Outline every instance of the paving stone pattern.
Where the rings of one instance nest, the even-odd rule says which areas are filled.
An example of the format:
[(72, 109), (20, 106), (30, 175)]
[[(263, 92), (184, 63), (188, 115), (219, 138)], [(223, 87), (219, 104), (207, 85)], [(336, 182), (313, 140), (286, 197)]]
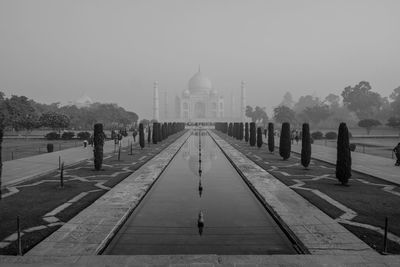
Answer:
[(186, 133), (176, 141), (156, 156), (101, 197), (54, 233), (27, 253), (27, 255), (33, 255), (42, 256), (49, 255), (58, 256), (94, 255), (100, 252), (104, 246), (117, 230), (119, 226), (123, 223), (142, 198), (188, 137), (190, 133)]
[(214, 133), (210, 132), (217, 143), (232, 161), (235, 166), (241, 171), (246, 178), (263, 198), (264, 200), (285, 223), (307, 248), (311, 254), (321, 254), (348, 255), (355, 254), (359, 255), (368, 254), (376, 254), (376, 252), (338, 223), (296, 193), (234, 148), (224, 140)]

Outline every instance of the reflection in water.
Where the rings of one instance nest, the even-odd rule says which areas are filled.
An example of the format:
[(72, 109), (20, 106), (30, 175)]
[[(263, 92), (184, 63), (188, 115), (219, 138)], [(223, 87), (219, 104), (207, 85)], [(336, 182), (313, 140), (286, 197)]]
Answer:
[(198, 219), (197, 223), (199, 231), (199, 235), (202, 235), (204, 226), (204, 216), (201, 210), (198, 215)]
[(202, 196), (203, 188), (201, 181), (202, 180), (199, 180), (199, 184), (198, 189), (200, 198)]
[[(191, 142), (185, 142), (182, 148), (182, 156), (188, 164), (191, 171), (198, 177), (199, 163), (201, 163), (202, 175), (203, 177), (211, 169), (213, 162), (215, 162), (217, 158), (218, 152), (217, 148), (211, 139), (205, 137), (209, 134), (205, 131), (203, 129), (199, 135), (198, 131), (194, 130), (192, 134), (197, 137)], [(200, 134), (201, 138), (201, 141), (197, 139)]]

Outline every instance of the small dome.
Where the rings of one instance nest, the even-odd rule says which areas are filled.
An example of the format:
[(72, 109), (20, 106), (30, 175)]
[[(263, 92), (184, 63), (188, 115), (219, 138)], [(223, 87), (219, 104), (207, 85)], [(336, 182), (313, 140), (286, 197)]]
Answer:
[(188, 90), (189, 88), (190, 93), (194, 94), (203, 93), (208, 93), (212, 88), (212, 84), (210, 80), (199, 71), (189, 80)]
[(183, 97), (189, 97), (190, 95), (190, 94), (189, 90), (185, 89), (187, 90), (184, 90), (183, 95)]
[(210, 93), (211, 96), (215, 96), (218, 95), (218, 91), (216, 89), (212, 89)]

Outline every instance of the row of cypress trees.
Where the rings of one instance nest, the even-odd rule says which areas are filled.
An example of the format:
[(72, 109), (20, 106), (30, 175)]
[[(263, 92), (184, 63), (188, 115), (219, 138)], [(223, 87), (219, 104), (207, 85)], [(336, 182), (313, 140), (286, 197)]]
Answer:
[[(342, 185), (347, 185), (348, 181), (351, 176), (351, 152), (349, 146), (349, 134), (348, 129), (345, 123), (340, 123), (337, 143), (337, 152), (336, 175), (337, 178)], [(302, 126), (302, 138), (301, 163), (305, 169), (308, 169), (311, 159), (311, 138), (309, 124), (305, 122)], [(279, 155), (285, 160), (290, 159), (291, 147), (291, 134), (290, 125), (288, 122), (284, 122), (281, 129), (279, 151)], [(250, 146), (254, 146), (261, 147), (263, 143), (262, 138), (262, 131), (261, 127), (256, 128), (255, 122), (247, 123), (244, 124), (244, 137), (246, 144), (248, 141)], [(243, 123), (230, 123), (225, 122), (221, 123), (216, 123), (215, 128), (220, 131), (238, 139), (243, 141)], [(273, 123), (268, 123), (268, 137), (267, 142), (269, 151), (273, 154), (275, 146), (274, 125)]]
[[(152, 131), (148, 126), (148, 135), (147, 139), (149, 144), (152, 140), (154, 144), (156, 144), (167, 138), (167, 137), (185, 129), (185, 123), (170, 122), (168, 123), (162, 123), (154, 122)], [(105, 139), (105, 135), (103, 131), (103, 124), (98, 123), (94, 125), (93, 143), (94, 147), (94, 162), (95, 170), (99, 171), (102, 167), (103, 157), (103, 148)], [(139, 146), (143, 149), (145, 145), (144, 125), (141, 122), (139, 125)]]

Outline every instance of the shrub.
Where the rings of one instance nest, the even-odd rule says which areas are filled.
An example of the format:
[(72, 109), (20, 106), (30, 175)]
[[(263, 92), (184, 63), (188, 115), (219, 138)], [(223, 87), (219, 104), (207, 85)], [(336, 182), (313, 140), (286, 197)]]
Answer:
[(291, 142), (290, 125), (288, 122), (284, 122), (282, 125), (281, 135), (280, 136), (280, 140), (279, 153), (283, 160), (287, 160), (290, 156), (291, 148)]
[(268, 126), (268, 148), (271, 153), (273, 152), (275, 147), (274, 132), (274, 125), (273, 123), (269, 123)]
[(319, 131), (317, 131), (312, 133), (311, 134), (311, 138), (312, 136), (313, 140), (318, 140), (323, 139), (323, 133)]
[(94, 136), (93, 140), (94, 144), (94, 162), (95, 170), (97, 171), (101, 170), (102, 166), (103, 158), (103, 152), (104, 138), (103, 125), (100, 123), (98, 123), (94, 125)]
[(89, 132), (80, 132), (77, 134), (77, 138), (81, 139), (82, 140), (89, 140), (91, 135)]
[(350, 143), (349, 146), (350, 151), (354, 152), (356, 148), (356, 144), (352, 143)]
[(249, 136), (250, 142), (249, 141), (250, 145), (251, 146), (255, 146), (256, 142), (256, 131), (255, 122), (251, 122), (250, 125), (250, 138)]
[(328, 132), (325, 134), (325, 138), (329, 140), (333, 140), (337, 139), (337, 134), (338, 133), (334, 132), (330, 131), (332, 132)]
[(56, 132), (50, 132), (46, 134), (45, 137), (47, 140), (55, 140), (60, 139), (60, 134)]
[(301, 159), (301, 164), (307, 169), (309, 165), (311, 158), (311, 140), (310, 135), (309, 124), (308, 123), (304, 123), (302, 126), (302, 140)]
[(262, 131), (261, 127), (258, 127), (257, 130), (257, 147), (260, 148), (261, 148), (262, 144), (263, 144)]
[(47, 146), (47, 152), (50, 153), (54, 151), (54, 145), (50, 143), (48, 143)]
[(61, 137), (61, 138), (65, 140), (69, 140), (74, 139), (72, 138), (76, 135), (75, 134), (74, 132), (64, 132)]
[(348, 129), (345, 123), (341, 123), (339, 127), (339, 131), (337, 143), (337, 153), (336, 172), (336, 176), (339, 181), (342, 185), (347, 185), (348, 181), (351, 176), (351, 154), (349, 144), (349, 138)]

